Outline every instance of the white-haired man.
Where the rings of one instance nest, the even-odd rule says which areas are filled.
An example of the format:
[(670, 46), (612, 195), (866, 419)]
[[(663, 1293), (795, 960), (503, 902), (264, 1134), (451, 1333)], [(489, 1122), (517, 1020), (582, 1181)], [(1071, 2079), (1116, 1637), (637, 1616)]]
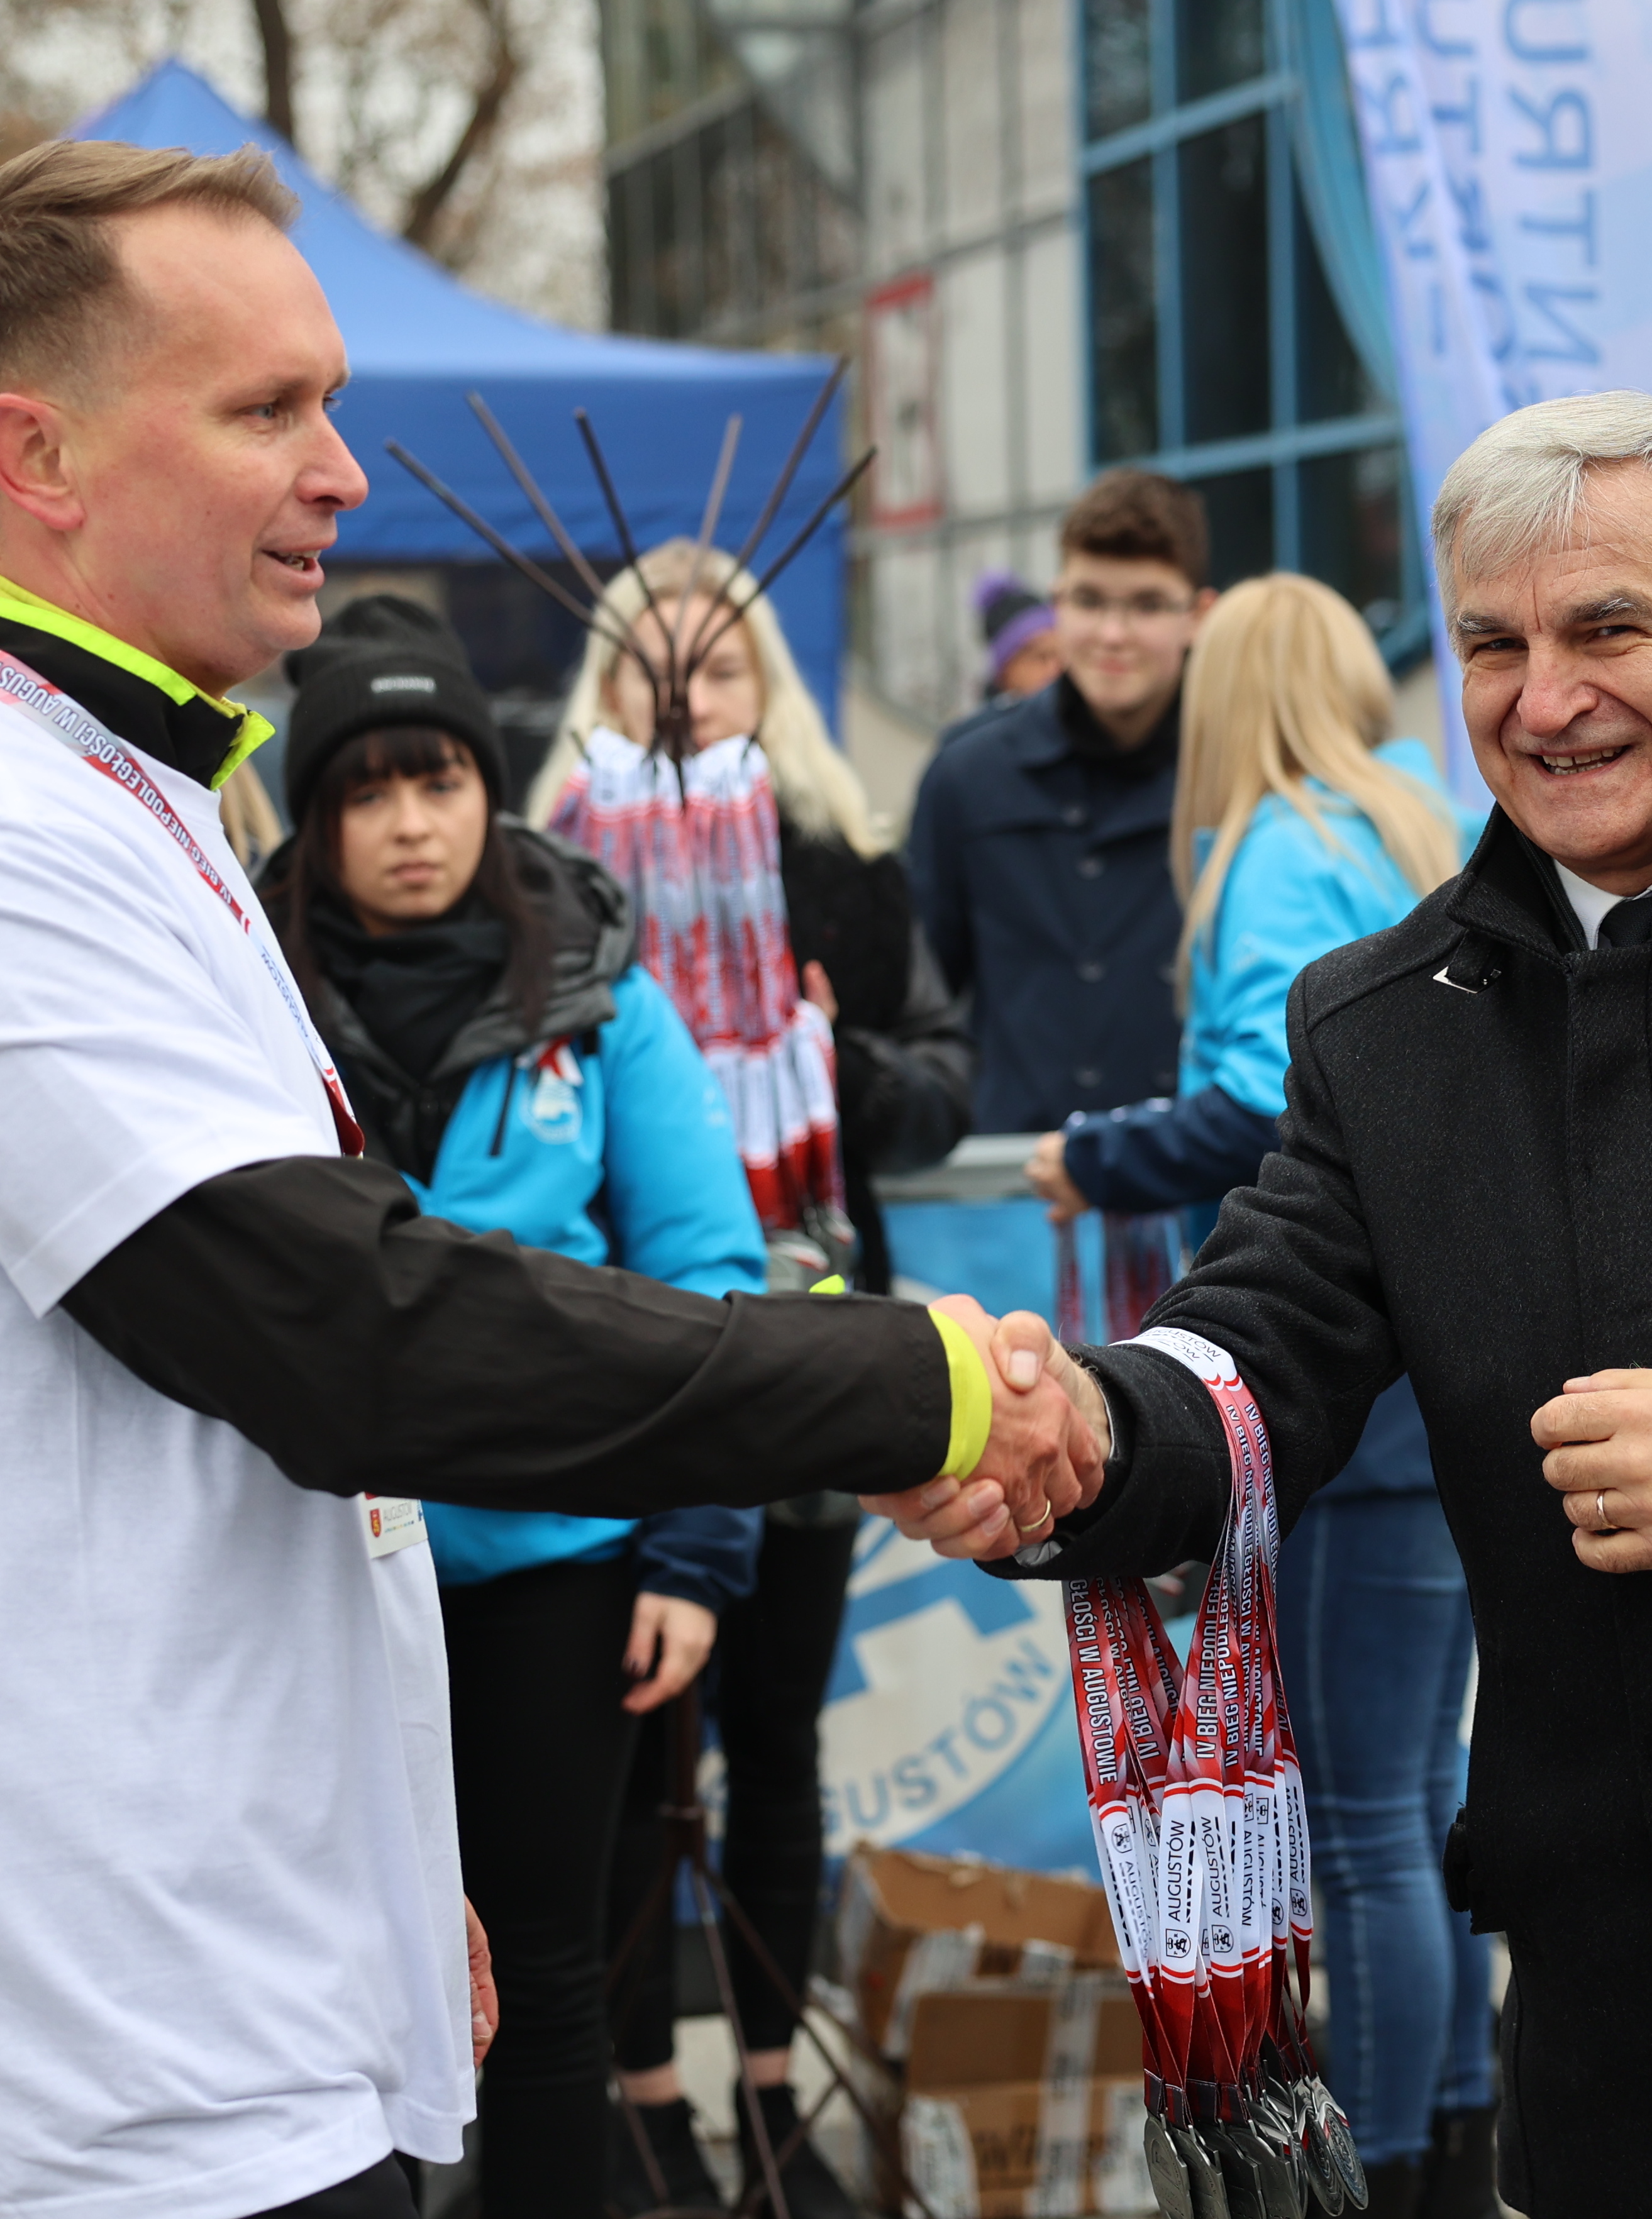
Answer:
[[(1597, 2219), (1648, 2209), (1644, 2092), (1652, 2067), (1652, 396), (1618, 393), (1538, 404), (1494, 426), (1453, 467), (1434, 515), (1438, 571), (1463, 668), (1463, 708), (1478, 764), (1498, 804), (1471, 863), (1399, 926), (1309, 966), (1293, 990), (1289, 1109), (1256, 1187), (1232, 1193), (1194, 1269), (1149, 1321), (1196, 1330), (1227, 1350), (1257, 1395), (1273, 1438), (1284, 1523), (1343, 1465), (1377, 1392), (1404, 1371), (1414, 1383), (1474, 1602), (1481, 1665), (1468, 1800), (1447, 1849), (1447, 1883), (1481, 1927), (1506, 1930), (1514, 1967), (1505, 2006), (1500, 2187), (1531, 2219)], [(1229, 1493), (1227, 1453), (1212, 1401), (1189, 1374), (1156, 1351), (1127, 1346), (1084, 1352), (1111, 1409), (1110, 1457), (1098, 1502), (994, 1569), (1021, 1576), (1156, 1571), (1213, 1551)], [(985, 1554), (947, 1505), (906, 1526), (962, 1554)]]
[(416, 1498), (623, 1515), (684, 1501), (743, 1504), (864, 1477), (920, 1486), (982, 1532), (1045, 1528), (1100, 1471), (1096, 1443), (1040, 1361), (1022, 1350), (1031, 1401), (1005, 1384), (980, 1313), (862, 1301), (717, 1303), (419, 1218), (399, 1178), (350, 1153), (352, 1117), (223, 836), (214, 788), (267, 729), (224, 697), (234, 683), (315, 634), (322, 555), (366, 484), (328, 415), (346, 366), (326, 299), (283, 232), (294, 208), (265, 160), (57, 144), (0, 167), (0, 2208), (13, 2219), (407, 2218), (411, 2193), (388, 2153), (452, 2159), (470, 2103), (472, 2030), (450, 1775), (440, 1614)]

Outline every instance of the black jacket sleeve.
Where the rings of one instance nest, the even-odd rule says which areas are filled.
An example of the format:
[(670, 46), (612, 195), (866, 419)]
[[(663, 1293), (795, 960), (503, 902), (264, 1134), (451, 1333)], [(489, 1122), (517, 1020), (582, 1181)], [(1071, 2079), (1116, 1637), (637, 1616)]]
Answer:
[[(1333, 1478), (1354, 1452), (1376, 1396), (1404, 1370), (1335, 1110), (1304, 1023), (1305, 989), (1300, 978), (1292, 989), (1289, 1023), (1292, 1057), (1278, 1152), (1266, 1156), (1255, 1185), (1230, 1192), (1192, 1270), (1148, 1314), (1147, 1326), (1177, 1326), (1207, 1337), (1228, 1352), (1256, 1397), (1270, 1432), (1282, 1529), (1289, 1532), (1311, 1494)], [(1211, 1557), (1232, 1492), (1223, 1428), (1206, 1389), (1167, 1356), (1125, 1344), (1074, 1352), (1099, 1380), (1119, 1434), (1096, 1503), (1059, 1525), (1053, 1539), (993, 1569), (1010, 1577), (1157, 1574), (1183, 1559)]]
[(969, 1129), (974, 1055), (960, 1009), (950, 994), (921, 926), (913, 922), (908, 992), (895, 1027), (884, 1032), (842, 1025), (836, 1033), (840, 1101), (846, 1154), (873, 1173), (891, 1173), (925, 1168), (946, 1157)]
[(1276, 1120), (1245, 1108), (1213, 1085), (1189, 1097), (1151, 1100), (1085, 1117), (1068, 1128), (1064, 1151), (1067, 1173), (1093, 1206), (1106, 1210), (1151, 1212), (1217, 1201), (1233, 1186), (1252, 1184), (1264, 1158), (1277, 1145)]
[(399, 1176), (366, 1160), (295, 1158), (255, 1165), (209, 1180), (175, 1202), (109, 1253), (63, 1300), (69, 1315), (152, 1388), (239, 1429), (298, 1484), (345, 1495), (362, 1490), (492, 1507), (635, 1517), (692, 1502), (748, 1506), (829, 1488), (872, 1493), (922, 1483), (944, 1462), (952, 1410), (945, 1348), (922, 1307), (867, 1297), (699, 1297), (619, 1270), (594, 1268), (422, 1215)]

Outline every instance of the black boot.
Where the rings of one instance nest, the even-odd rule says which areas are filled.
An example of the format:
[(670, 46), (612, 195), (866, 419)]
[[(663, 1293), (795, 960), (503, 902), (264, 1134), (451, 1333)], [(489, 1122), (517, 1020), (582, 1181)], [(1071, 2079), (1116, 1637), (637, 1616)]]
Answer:
[(1437, 2112), (1433, 2117), (1432, 2148), (1423, 2160), (1423, 2187), (1416, 2219), (1496, 2219), (1499, 2209), (1494, 2191), (1496, 2106), (1487, 2106), (1462, 2110)]
[[(858, 2208), (834, 2172), (804, 2138), (780, 2172), (780, 2185), (789, 2219), (860, 2219)], [(788, 2085), (757, 2090), (762, 2119), (777, 2162), (785, 2145), (798, 2127), (798, 2116), (794, 2093)], [(763, 2186), (763, 2169), (751, 2129), (743, 2088), (736, 2085), (736, 2100), (743, 2171), (742, 2196)], [(773, 2219), (770, 2203), (766, 2195), (755, 2206), (755, 2219)]]
[(1364, 2219), (1416, 2219), (1422, 2178), (1421, 2168), (1416, 2160), (1402, 2157), (1367, 2168), (1369, 2197)]
[(624, 2108), (618, 2103), (610, 2105), (609, 2204), (630, 2219), (665, 2205), (670, 2208), (722, 2211), (725, 2207), (693, 2134), (692, 2109), (686, 2098), (664, 2104), (637, 2105), (636, 2113), (664, 2180), (667, 2193), (662, 2200), (652, 2187)]

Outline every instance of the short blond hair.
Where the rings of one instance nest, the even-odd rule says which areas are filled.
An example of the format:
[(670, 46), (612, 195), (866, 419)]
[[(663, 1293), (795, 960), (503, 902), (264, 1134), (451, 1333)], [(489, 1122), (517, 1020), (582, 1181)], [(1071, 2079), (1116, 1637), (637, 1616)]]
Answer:
[(35, 147), (0, 165), (0, 388), (25, 387), (72, 376), (78, 386), (119, 348), (122, 323), (135, 321), (140, 306), (124, 275), (109, 219), (165, 205), (188, 203), (235, 219), (257, 218), (285, 233), (295, 219), (300, 203), (281, 181), (268, 155), (250, 144), (227, 157), (197, 157), (183, 149), (150, 150), (120, 142), (53, 140)]

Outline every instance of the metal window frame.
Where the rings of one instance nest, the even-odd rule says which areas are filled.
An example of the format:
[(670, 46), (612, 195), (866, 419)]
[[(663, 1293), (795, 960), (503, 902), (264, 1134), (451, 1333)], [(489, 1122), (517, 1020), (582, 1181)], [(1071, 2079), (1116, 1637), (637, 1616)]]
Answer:
[[(1177, 103), (1176, 83), (1176, 0), (1149, 0), (1150, 115), (1140, 122), (1096, 140), (1088, 136), (1085, 7), (1077, 0), (1073, 9), (1074, 121), (1083, 234), (1085, 438), (1092, 470), (1120, 462), (1194, 482), (1264, 467), (1272, 472), (1274, 500), (1274, 563), (1282, 569), (1301, 568), (1302, 550), (1300, 464), (1312, 457), (1404, 442), (1403, 420), (1394, 409), (1309, 423), (1299, 421), (1291, 104), (1301, 96), (1300, 80), (1282, 65), (1285, 49), (1278, 0), (1265, 0), (1266, 69), (1258, 77), (1191, 102)], [(1254, 114), (1265, 117), (1271, 426), (1247, 438), (1189, 444), (1185, 439), (1178, 152), (1183, 142)], [(1089, 183), (1094, 177), (1145, 158), (1150, 158), (1154, 200), (1153, 259), (1158, 333), (1158, 447), (1152, 452), (1125, 458), (1099, 455), (1094, 334), (1096, 247)], [(1425, 631), (1426, 575), (1408, 494), (1408, 472), (1401, 472), (1404, 507), (1399, 584), (1400, 614), (1384, 642), (1395, 655), (1409, 655)]]

